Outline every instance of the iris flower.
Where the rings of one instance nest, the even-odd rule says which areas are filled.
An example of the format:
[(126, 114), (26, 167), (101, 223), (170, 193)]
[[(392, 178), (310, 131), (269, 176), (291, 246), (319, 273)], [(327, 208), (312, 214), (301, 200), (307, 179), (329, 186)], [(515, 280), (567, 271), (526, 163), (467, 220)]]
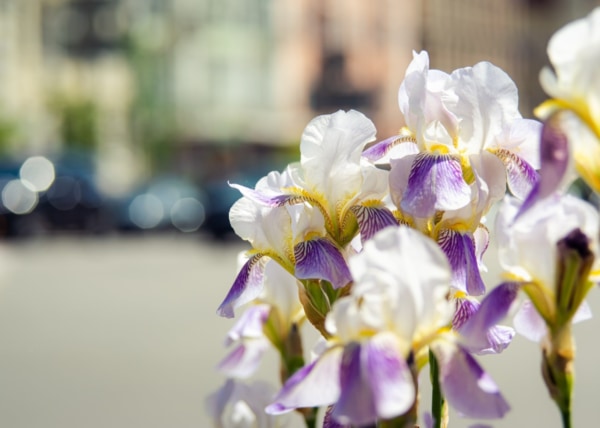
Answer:
[(218, 314), (228, 317), (234, 317), (234, 309), (257, 298), (262, 291), (265, 267), (268, 260), (274, 260), (291, 274), (300, 279), (309, 278), (325, 279), (337, 287), (345, 286), (351, 279), (342, 249), (325, 236), (324, 219), (320, 211), (309, 205), (270, 206), (263, 203), (260, 198), (265, 195), (270, 195), (291, 183), (290, 172), (286, 170), (282, 173), (273, 172), (259, 181), (254, 190), (240, 187), (245, 195), (234, 203), (230, 211), (230, 222), (236, 234), (252, 245), (248, 260), (241, 269), (226, 297), (218, 309)]
[(267, 408), (267, 413), (280, 414), (301, 407), (331, 405), (330, 418), (340, 424), (367, 425), (379, 419), (389, 419), (405, 414), (414, 408), (417, 391), (416, 379), (417, 363), (431, 348), (440, 364), (440, 383), (449, 403), (464, 415), (481, 418), (499, 418), (508, 410), (508, 406), (495, 384), (470, 354), (470, 350), (482, 350), (489, 345), (488, 330), (506, 313), (507, 307), (501, 303), (512, 299), (495, 295), (495, 306), (483, 301), (479, 309), (462, 327), (466, 334), (462, 337), (450, 328), (455, 307), (448, 298), (451, 273), (447, 259), (436, 243), (414, 230), (404, 226), (385, 228), (364, 244), (362, 252), (350, 259), (350, 267), (355, 281), (350, 295), (337, 300), (326, 321), (326, 326), (331, 334), (324, 351), (311, 363), (292, 376)]
[[(400, 88), (398, 97), (400, 108), (406, 124), (399, 134), (369, 148), (364, 156), (376, 161), (384, 156), (406, 158), (402, 166), (408, 169), (405, 173), (405, 191), (402, 195), (400, 206), (402, 211), (419, 218), (430, 217), (436, 212), (460, 209), (470, 203), (474, 176), (472, 168), (473, 159), (486, 151), (496, 156), (505, 166), (504, 176), (489, 177), (490, 180), (507, 181), (511, 192), (523, 198), (536, 180), (537, 144), (541, 125), (536, 121), (523, 119), (518, 110), (518, 97), (516, 85), (503, 70), (487, 62), (481, 62), (472, 67), (458, 69), (450, 74), (429, 68), (429, 57), (424, 51), (413, 57)], [(487, 186), (496, 187), (491, 181)]]
[(596, 8), (587, 17), (571, 22), (559, 30), (551, 37), (547, 49), (547, 53), (554, 70), (545, 67), (540, 74), (540, 83), (551, 99), (541, 104), (535, 111), (536, 115), (545, 120), (554, 115), (558, 115), (562, 127), (567, 134), (572, 145), (573, 157), (576, 170), (581, 176), (596, 192), (600, 192), (600, 74), (598, 70), (600, 63), (600, 8)]

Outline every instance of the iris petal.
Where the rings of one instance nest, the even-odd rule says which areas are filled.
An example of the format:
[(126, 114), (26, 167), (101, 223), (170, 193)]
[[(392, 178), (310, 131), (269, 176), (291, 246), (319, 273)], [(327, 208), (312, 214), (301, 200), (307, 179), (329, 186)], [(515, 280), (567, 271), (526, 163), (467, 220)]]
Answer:
[(475, 250), (474, 240), (472, 234), (465, 234), (449, 229), (442, 229), (438, 236), (438, 243), (448, 258), (452, 269), (452, 286), (459, 290), (466, 292), (472, 296), (477, 296), (485, 293), (485, 285), (480, 274), (478, 259)]
[(363, 366), (363, 354), (361, 345), (357, 343), (353, 343), (345, 347), (341, 363), (340, 374), (340, 386), (341, 394), (338, 401), (334, 407), (332, 413), (333, 418), (342, 423), (350, 423), (353, 425), (361, 426), (373, 423), (377, 418), (377, 413), (368, 378), (370, 374), (366, 372)]
[(525, 199), (534, 186), (538, 179), (538, 175), (534, 168), (530, 164), (520, 157), (509, 150), (499, 149), (495, 153), (502, 161), (506, 167), (507, 179), (507, 183), (510, 190), (513, 195), (521, 200)]
[(327, 405), (334, 403), (340, 395), (340, 366), (343, 348), (335, 347), (326, 351), (315, 361), (299, 370), (288, 379), (271, 404), (266, 409), (267, 414), (279, 414), (288, 412), (297, 408)]
[(473, 352), (483, 353), (500, 352), (510, 343), (514, 335), (511, 328), (496, 326), (506, 315), (517, 297), (519, 289), (519, 284), (507, 282), (498, 286), (488, 293), (479, 306), (464, 323), (460, 326), (459, 331), (462, 337), (462, 342), (467, 348)]
[(386, 227), (393, 225), (398, 225), (398, 222), (393, 215), (387, 208), (383, 207), (353, 206), (351, 209), (357, 219), (361, 236), (361, 240), (363, 243), (370, 238), (376, 233)]
[(253, 300), (259, 295), (262, 290), (263, 286), (264, 269), (266, 261), (261, 253), (253, 256), (244, 264), (227, 295), (217, 310), (217, 314), (224, 317), (230, 318), (234, 318), (234, 309)]
[(440, 384), (448, 403), (458, 411), (467, 417), (489, 419), (503, 417), (510, 408), (495, 383), (469, 353), (454, 344), (439, 341), (432, 344), (432, 349), (440, 365)]
[(329, 281), (336, 288), (342, 287), (349, 283), (352, 279), (351, 275), (345, 260), (339, 249), (329, 240), (322, 238), (318, 238), (302, 242), (295, 246), (294, 251), (296, 266), (295, 274), (298, 279), (323, 279)]
[(403, 414), (410, 409), (415, 400), (415, 388), (410, 369), (399, 350), (397, 340), (393, 335), (379, 334), (371, 339), (365, 346), (366, 360), (366, 370), (375, 402), (378, 417), (388, 419)]
[(470, 189), (463, 177), (460, 162), (451, 155), (431, 155), (427, 153), (417, 155), (412, 165), (408, 181), (408, 186), (401, 203), (401, 209), (418, 217), (430, 217), (438, 210), (452, 210), (461, 208), (470, 202)]

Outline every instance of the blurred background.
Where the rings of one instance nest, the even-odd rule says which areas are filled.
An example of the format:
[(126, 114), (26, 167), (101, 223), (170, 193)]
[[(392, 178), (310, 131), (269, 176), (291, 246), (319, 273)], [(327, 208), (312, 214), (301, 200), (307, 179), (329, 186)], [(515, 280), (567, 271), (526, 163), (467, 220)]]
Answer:
[[(397, 104), (397, 91), (414, 50), (428, 49), (432, 67), (448, 71), (487, 59), (505, 70), (518, 85), (522, 116), (532, 117), (532, 109), (545, 98), (538, 83), (538, 72), (547, 62), (545, 48), (550, 35), (567, 22), (583, 16), (600, 4), (597, 0), (378, 0), (366, 2), (359, 0), (0, 0), (0, 335), (0, 427), (189, 427), (208, 426), (203, 399), (224, 380), (213, 369), (226, 350), (219, 345), (231, 323), (214, 315), (235, 275), (237, 253), (247, 247), (231, 236), (227, 213), (238, 194), (227, 186), (227, 180), (251, 186), (264, 174), (297, 159), (299, 138), (305, 125), (315, 115), (354, 107), (375, 121), (380, 140), (395, 133), (402, 125)], [(524, 426), (527, 415), (535, 414), (541, 426), (559, 426), (537, 377), (514, 392), (540, 406), (535, 412), (525, 409), (503, 426)], [(537, 372), (537, 354), (524, 344), (531, 356), (515, 352), (514, 361)], [(600, 371), (591, 363), (581, 384), (600, 382)], [(600, 416), (600, 410), (583, 400), (581, 414)], [(513, 379), (501, 358), (495, 377)]]

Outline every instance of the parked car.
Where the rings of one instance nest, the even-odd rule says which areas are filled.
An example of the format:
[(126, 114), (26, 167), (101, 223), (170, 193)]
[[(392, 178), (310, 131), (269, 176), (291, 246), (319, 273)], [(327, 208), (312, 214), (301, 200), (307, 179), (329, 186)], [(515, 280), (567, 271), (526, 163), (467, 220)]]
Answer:
[(84, 156), (64, 155), (56, 157), (32, 156), (22, 161), (9, 160), (0, 165), (0, 232), (2, 236), (15, 237), (27, 236), (59, 230), (74, 230), (82, 232), (100, 232), (110, 229), (110, 216), (105, 197), (96, 185), (93, 165), (90, 159)]
[(117, 227), (122, 231), (175, 230), (188, 233), (197, 231), (205, 220), (204, 195), (200, 189), (189, 181), (176, 175), (165, 175), (153, 178), (136, 189), (120, 201), (117, 216)]

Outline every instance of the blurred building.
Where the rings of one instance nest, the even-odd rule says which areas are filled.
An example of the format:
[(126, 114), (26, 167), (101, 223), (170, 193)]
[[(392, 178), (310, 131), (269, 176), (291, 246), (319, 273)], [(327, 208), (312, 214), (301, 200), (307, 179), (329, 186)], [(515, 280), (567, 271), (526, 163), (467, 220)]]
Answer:
[(516, 83), (519, 90), (521, 113), (527, 117), (532, 117), (532, 110), (546, 98), (538, 82), (539, 71), (548, 64), (546, 49), (548, 40), (556, 30), (574, 19), (585, 16), (596, 6), (600, 6), (600, 0), (457, 0), (450, 2), (442, 0), (424, 0), (423, 7), (422, 47), (429, 51), (432, 67), (448, 71), (461, 67), (470, 66), (480, 61), (489, 61), (505, 70)]
[(46, 153), (67, 148), (94, 152), (104, 187), (114, 191), (127, 187), (143, 174), (163, 168), (176, 168), (199, 181), (228, 177), (232, 171), (263, 162), (266, 169), (276, 148), (296, 147), (303, 128), (314, 115), (354, 107), (375, 121), (380, 139), (393, 134), (402, 125), (397, 105), (397, 90), (414, 50), (428, 49), (433, 67), (448, 71), (486, 59), (504, 68), (519, 85), (523, 115), (531, 117), (531, 109), (543, 98), (536, 77), (545, 60), (546, 39), (562, 24), (588, 13), (598, 1), (586, 0), (425, 0), (419, 3), (408, 0), (243, 0), (0, 0), (0, 148), (16, 153)]

